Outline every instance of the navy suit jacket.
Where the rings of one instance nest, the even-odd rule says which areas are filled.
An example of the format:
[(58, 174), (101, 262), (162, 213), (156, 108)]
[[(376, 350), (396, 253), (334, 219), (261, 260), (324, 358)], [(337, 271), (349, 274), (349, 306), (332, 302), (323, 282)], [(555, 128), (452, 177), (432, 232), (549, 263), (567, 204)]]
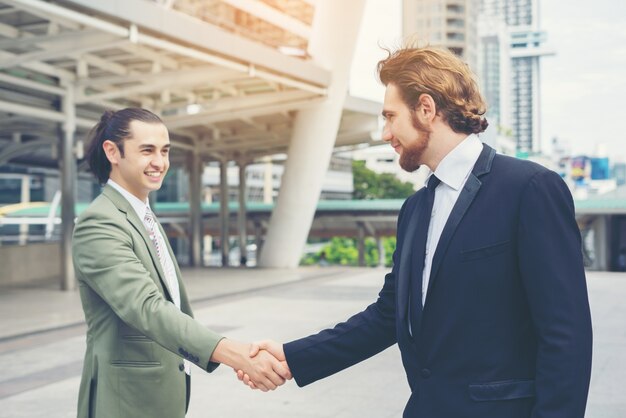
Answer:
[(428, 291), (416, 335), (410, 336), (407, 317), (410, 283), (422, 274), (413, 268), (418, 201), (425, 196), (423, 188), (404, 202), (398, 219), (397, 242), (392, 271), (387, 275), (376, 302), (346, 321), (319, 333), (284, 345), (288, 364), (298, 385), (303, 386), (328, 376), (372, 356), (397, 342), (412, 393), (404, 412), (405, 417), (438, 418), (582, 418), (585, 410), (591, 369), (592, 329), (581, 249), (581, 238), (575, 219), (572, 197), (566, 185), (557, 174), (537, 164), (496, 154), (494, 150), (485, 145), (458, 199), (444, 228), (434, 256)]

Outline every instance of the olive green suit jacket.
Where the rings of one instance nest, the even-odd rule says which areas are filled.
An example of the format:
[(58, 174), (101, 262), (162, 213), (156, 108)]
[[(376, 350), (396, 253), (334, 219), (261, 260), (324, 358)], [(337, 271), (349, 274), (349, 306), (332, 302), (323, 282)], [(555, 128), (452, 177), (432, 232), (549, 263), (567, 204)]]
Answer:
[(103, 191), (80, 216), (74, 229), (73, 258), (83, 308), (87, 325), (86, 350), (78, 403), (78, 418), (132, 417), (171, 418), (184, 417), (187, 408), (189, 387), (183, 365), (183, 357), (210, 372), (218, 365), (209, 361), (214, 349), (222, 337), (206, 328), (192, 318), (192, 312), (176, 261), (169, 245), (168, 250), (175, 266), (180, 288), (181, 306), (180, 311), (174, 304), (168, 290), (163, 269), (144, 225), (129, 202), (112, 187), (106, 186)]

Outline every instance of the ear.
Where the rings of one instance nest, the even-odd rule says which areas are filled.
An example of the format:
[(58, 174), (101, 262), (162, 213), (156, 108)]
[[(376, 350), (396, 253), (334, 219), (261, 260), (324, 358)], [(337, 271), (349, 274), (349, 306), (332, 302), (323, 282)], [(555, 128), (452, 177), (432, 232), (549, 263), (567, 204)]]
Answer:
[(415, 111), (419, 117), (426, 121), (432, 122), (437, 115), (437, 109), (434, 100), (431, 95), (423, 93), (419, 96)]
[(119, 149), (115, 143), (109, 140), (105, 140), (102, 145), (105, 154), (112, 166), (118, 163), (120, 156)]

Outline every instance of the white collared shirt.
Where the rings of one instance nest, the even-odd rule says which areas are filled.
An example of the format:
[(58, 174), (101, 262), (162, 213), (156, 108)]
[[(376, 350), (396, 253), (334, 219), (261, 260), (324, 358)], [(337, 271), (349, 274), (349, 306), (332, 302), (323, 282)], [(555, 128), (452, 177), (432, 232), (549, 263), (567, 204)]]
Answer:
[[(441, 181), (435, 191), (435, 197), (428, 231), (422, 282), (422, 306), (425, 306), (426, 299), (432, 265), (433, 257), (445, 225), (456, 202), (483, 148), (482, 143), (475, 134), (471, 134), (441, 160), (434, 173)], [(426, 185), (432, 173), (431, 171), (426, 179)]]

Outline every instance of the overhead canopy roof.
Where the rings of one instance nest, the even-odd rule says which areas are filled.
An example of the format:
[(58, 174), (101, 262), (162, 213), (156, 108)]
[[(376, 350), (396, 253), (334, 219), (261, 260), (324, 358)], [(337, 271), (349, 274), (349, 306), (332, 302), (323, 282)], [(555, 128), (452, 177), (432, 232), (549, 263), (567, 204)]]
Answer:
[[(144, 0), (61, 0), (46, 2), (34, 0), (0, 0), (0, 163), (19, 162), (55, 166), (59, 127), (69, 119), (62, 103), (75, 103), (77, 139), (83, 139), (105, 109), (135, 106), (148, 108), (160, 114), (169, 128), (175, 149), (200, 153), (205, 159), (252, 160), (261, 156), (286, 152), (290, 139), (295, 112), (323, 101), (332, 76), (328, 70), (318, 67), (308, 56), (296, 57), (280, 52), (285, 46), (304, 51), (313, 30), (311, 23), (313, 8), (311, 1), (299, 1), (301, 8), (283, 0), (242, 2), (234, 0), (165, 0), (149, 2)], [(378, 129), (377, 118), (380, 104), (348, 97), (336, 145), (344, 146), (373, 141), (369, 133)]]

